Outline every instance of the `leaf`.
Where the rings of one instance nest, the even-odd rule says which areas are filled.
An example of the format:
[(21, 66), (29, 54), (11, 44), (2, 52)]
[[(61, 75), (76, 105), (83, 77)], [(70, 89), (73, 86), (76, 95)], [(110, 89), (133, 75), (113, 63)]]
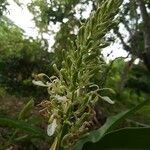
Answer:
[(23, 108), (19, 114), (18, 119), (19, 120), (25, 119), (27, 116), (27, 114), (28, 116), (30, 111), (34, 106), (34, 101), (32, 98)]
[(20, 120), (18, 120), (10, 118), (0, 116), (0, 126), (15, 128), (28, 132), (32, 134), (34, 134), (40, 136), (42, 138), (47, 137), (46, 133), (41, 129), (34, 126), (32, 126), (24, 121)]
[(29, 135), (22, 135), (24, 136), (20, 136), (18, 137), (13, 139), (14, 142), (19, 142), (33, 139), (34, 138), (38, 138), (38, 136), (35, 136), (31, 135), (33, 136)]
[(124, 119), (127, 118), (127, 117), (135, 112), (145, 105), (145, 104), (149, 102), (148, 100), (147, 100), (143, 102), (131, 109), (120, 113), (115, 116), (109, 117), (106, 122), (100, 129), (92, 131), (83, 137), (74, 145), (73, 150), (81, 150), (84, 144), (88, 142), (92, 142), (95, 143), (99, 141), (107, 132), (112, 131), (113, 128)]
[(56, 150), (57, 144), (58, 142), (58, 138), (56, 137), (52, 145), (49, 150)]
[(83, 150), (102, 150), (150, 150), (150, 141), (149, 143), (150, 135), (150, 128), (127, 128), (119, 130), (118, 130), (114, 132), (111, 132), (105, 135), (99, 142), (95, 143), (89, 143), (84, 146)]

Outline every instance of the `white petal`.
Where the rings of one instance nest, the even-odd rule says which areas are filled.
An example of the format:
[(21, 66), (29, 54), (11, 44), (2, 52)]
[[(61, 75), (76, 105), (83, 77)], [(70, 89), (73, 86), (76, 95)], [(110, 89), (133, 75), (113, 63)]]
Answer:
[(47, 132), (48, 136), (52, 136), (55, 132), (57, 126), (56, 119), (54, 119), (52, 123), (47, 126)]
[(112, 104), (116, 103), (109, 98), (110, 97), (104, 96), (102, 97), (101, 95), (101, 98), (105, 101), (111, 104)]
[(35, 85), (47, 87), (48, 86), (41, 81), (32, 80), (34, 81), (31, 82)]
[(59, 102), (66, 102), (67, 100), (66, 96), (64, 96), (56, 95), (55, 97), (58, 101)]

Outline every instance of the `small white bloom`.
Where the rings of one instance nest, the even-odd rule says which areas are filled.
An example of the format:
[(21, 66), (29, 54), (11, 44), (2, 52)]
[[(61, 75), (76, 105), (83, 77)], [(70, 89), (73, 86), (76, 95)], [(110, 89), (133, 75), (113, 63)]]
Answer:
[(42, 81), (38, 81), (34, 80), (32, 82), (33, 84), (38, 86), (49, 87), (51, 84), (47, 82), (45, 85)]
[(56, 119), (54, 119), (52, 123), (47, 126), (47, 134), (48, 136), (52, 136), (55, 132), (57, 126)]
[(44, 86), (48, 86), (41, 81), (38, 81), (34, 80), (31, 82), (35, 85), (42, 86), (46, 87)]
[(110, 97), (105, 96), (101, 96), (102, 99), (107, 102), (111, 104), (112, 104), (116, 103), (109, 98)]
[(56, 95), (55, 97), (58, 101), (59, 102), (66, 102), (67, 100), (66, 96), (64, 96)]

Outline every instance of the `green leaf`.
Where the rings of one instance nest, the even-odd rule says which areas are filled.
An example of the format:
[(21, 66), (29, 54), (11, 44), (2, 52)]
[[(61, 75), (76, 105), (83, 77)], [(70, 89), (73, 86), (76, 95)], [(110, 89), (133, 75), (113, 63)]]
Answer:
[(119, 130), (118, 130), (114, 132), (111, 132), (105, 135), (99, 142), (95, 143), (89, 143), (84, 146), (83, 150), (102, 150), (150, 150), (150, 141), (149, 143), (150, 135), (150, 128), (127, 128)]
[(32, 98), (23, 108), (19, 114), (18, 119), (18, 120), (22, 120), (26, 118), (27, 117), (34, 106), (34, 101)]
[(16, 138), (13, 139), (14, 142), (18, 142), (27, 141), (39, 138), (42, 138), (38, 135), (31, 135), (25, 134), (27, 135), (20, 136)]
[(74, 145), (73, 149), (76, 150), (81, 150), (84, 144), (88, 142), (92, 142), (95, 143), (99, 141), (106, 133), (112, 131), (113, 128), (124, 119), (128, 117), (130, 115), (137, 111), (147, 103), (150, 101), (147, 100), (143, 102), (131, 109), (120, 113), (115, 116), (109, 117), (106, 122), (100, 129), (92, 131), (91, 132), (87, 134), (83, 137)]
[(0, 126), (9, 127), (19, 129), (30, 133), (33, 134), (40, 136), (42, 138), (47, 137), (46, 133), (41, 129), (31, 125), (24, 121), (20, 120), (18, 120), (10, 118), (0, 116)]

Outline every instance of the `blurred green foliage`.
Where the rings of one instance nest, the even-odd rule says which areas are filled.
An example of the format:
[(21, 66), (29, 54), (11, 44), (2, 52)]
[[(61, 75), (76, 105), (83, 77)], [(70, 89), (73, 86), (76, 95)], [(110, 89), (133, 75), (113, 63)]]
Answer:
[(7, 0), (1, 0), (0, 3), (0, 18), (2, 16), (4, 11), (6, 10), (6, 6), (8, 5)]
[(30, 37), (28, 38), (24, 36), (22, 30), (15, 26), (10, 25), (6, 22), (2, 21), (0, 23), (0, 78), (1, 76), (0, 81), (1, 87), (4, 87), (6, 91), (13, 95), (24, 96), (44, 96), (45, 93), (46, 95), (46, 90), (42, 95), (43, 89), (41, 92), (37, 92), (37, 87), (33, 86), (32, 81), (32, 75), (45, 71), (48, 74), (53, 74), (53, 69), (51, 69), (51, 65), (54, 59), (54, 55), (52, 52), (48, 52), (48, 45), (46, 40), (42, 39), (34, 39)]

